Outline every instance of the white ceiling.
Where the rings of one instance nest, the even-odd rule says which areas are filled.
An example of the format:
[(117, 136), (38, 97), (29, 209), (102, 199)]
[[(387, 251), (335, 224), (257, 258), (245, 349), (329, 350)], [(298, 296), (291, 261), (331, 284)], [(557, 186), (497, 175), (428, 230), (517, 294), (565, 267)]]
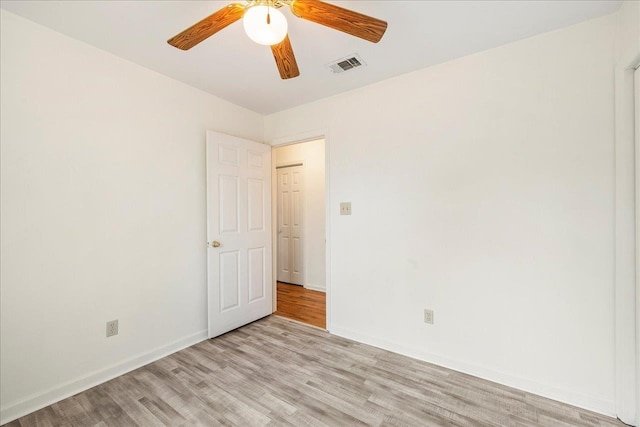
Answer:
[[(385, 20), (390, 24), (381, 43), (373, 44), (331, 29), (297, 18), (282, 8), (289, 22), (289, 33), (301, 72), (300, 78), (280, 80), (270, 48), (252, 43), (245, 34), (241, 23), (237, 22), (188, 51), (181, 51), (166, 44), (167, 39), (232, 1), (50, 1), (1, 1), (0, 7), (31, 20), (259, 113), (268, 114), (369, 84), (398, 75), (613, 12), (621, 5), (620, 1), (334, 1), (335, 4)], [(369, 65), (343, 74), (332, 74), (325, 65), (352, 53), (358, 53)]]

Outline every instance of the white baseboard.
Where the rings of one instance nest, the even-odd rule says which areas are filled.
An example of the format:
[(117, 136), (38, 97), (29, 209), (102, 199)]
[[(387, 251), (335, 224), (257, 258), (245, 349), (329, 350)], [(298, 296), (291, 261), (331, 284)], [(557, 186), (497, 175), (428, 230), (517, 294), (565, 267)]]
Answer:
[(122, 362), (94, 372), (43, 392), (32, 395), (23, 400), (8, 407), (0, 408), (0, 426), (59, 401), (117, 377), (202, 341), (207, 339), (207, 331), (203, 330), (187, 337), (126, 360)]
[(330, 332), (335, 335), (339, 336), (427, 362), (514, 388), (575, 406), (615, 418), (615, 405), (613, 401), (609, 401), (575, 392), (497, 371), (413, 348), (406, 347), (386, 340), (368, 336), (339, 326), (332, 325)]
[(303, 287), (306, 289), (317, 291), (321, 292), (326, 293), (326, 289), (323, 287), (318, 286), (311, 284), (305, 284)]

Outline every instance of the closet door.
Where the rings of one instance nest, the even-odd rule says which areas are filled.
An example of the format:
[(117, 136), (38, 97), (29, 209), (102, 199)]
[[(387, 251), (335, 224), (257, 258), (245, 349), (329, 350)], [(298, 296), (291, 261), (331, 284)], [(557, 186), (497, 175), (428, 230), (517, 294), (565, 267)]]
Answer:
[(277, 192), (278, 196), (278, 272), (277, 277), (278, 281), (300, 285), (303, 285), (303, 187), (303, 181), (304, 171), (303, 166), (280, 167), (277, 174), (278, 184)]

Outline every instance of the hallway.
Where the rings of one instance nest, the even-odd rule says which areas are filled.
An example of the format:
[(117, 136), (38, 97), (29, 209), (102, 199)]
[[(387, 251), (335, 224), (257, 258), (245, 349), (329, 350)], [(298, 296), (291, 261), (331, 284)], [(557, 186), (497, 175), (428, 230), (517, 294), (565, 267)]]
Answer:
[(273, 314), (295, 320), (324, 329), (326, 328), (326, 294), (322, 292), (305, 289), (304, 287), (281, 282), (277, 282), (277, 311)]

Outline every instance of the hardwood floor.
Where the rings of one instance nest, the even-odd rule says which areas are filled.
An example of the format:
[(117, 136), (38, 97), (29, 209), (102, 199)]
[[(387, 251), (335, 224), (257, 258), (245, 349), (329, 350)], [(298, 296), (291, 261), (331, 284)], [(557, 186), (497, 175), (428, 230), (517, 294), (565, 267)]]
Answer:
[(312, 325), (324, 329), (326, 328), (326, 293), (306, 289), (301, 286), (278, 282), (277, 285), (277, 311), (273, 314), (288, 318)]
[(625, 426), (617, 420), (494, 383), (335, 336), (318, 329), (270, 316), (217, 338), (205, 341), (10, 423), (7, 427), (28, 426), (218, 426), (349, 426), (353, 425), (400, 426)]

